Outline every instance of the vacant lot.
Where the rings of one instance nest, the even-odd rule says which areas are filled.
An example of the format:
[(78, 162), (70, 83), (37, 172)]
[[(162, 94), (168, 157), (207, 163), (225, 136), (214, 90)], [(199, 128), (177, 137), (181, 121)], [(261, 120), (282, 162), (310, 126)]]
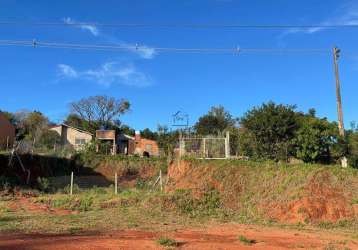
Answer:
[[(121, 187), (116, 196), (113, 191), (113, 187), (104, 188), (76, 189), (72, 196), (67, 193), (68, 189), (47, 193), (34, 190), (15, 189), (2, 192), (0, 200), (0, 249), (180, 249), (358, 249), (357, 218), (357, 171), (312, 165), (285, 166), (231, 161), (186, 161), (173, 163), (168, 170), (168, 178), (164, 193), (152, 187), (153, 181), (157, 177), (156, 172), (147, 170), (136, 179), (132, 178), (137, 171), (124, 171), (122, 180), (127, 184)], [(126, 172), (131, 175), (130, 183), (125, 177)]]
[[(301, 224), (287, 225), (262, 221), (251, 224), (248, 220), (245, 225), (243, 219), (234, 215), (226, 214), (219, 209), (206, 207), (206, 211), (199, 211), (195, 214), (191, 212), (185, 212), (182, 201), (178, 202), (172, 196), (145, 190), (130, 189), (121, 191), (116, 197), (110, 190), (97, 188), (71, 196), (67, 194), (34, 195), (30, 192), (15, 195), (3, 196), (0, 205), (1, 216), (0, 221), (0, 249), (163, 249), (167, 248), (194, 249), (291, 249), (299, 248), (336, 249), (358, 249), (358, 235), (346, 225), (339, 227), (332, 224), (322, 224), (320, 228)], [(168, 241), (160, 241), (161, 237)], [(203, 210), (205, 205), (201, 204)]]

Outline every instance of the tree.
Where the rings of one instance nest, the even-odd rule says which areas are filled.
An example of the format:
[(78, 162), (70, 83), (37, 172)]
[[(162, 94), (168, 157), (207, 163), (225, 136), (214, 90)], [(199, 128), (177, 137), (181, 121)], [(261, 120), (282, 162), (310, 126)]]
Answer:
[(135, 134), (135, 130), (127, 125), (124, 125), (124, 124), (119, 127), (119, 132), (127, 135), (134, 136)]
[(152, 131), (148, 128), (145, 128), (145, 129), (141, 131), (141, 136), (144, 138), (153, 140), (157, 140), (157, 136), (158, 137), (157, 133)]
[(244, 114), (240, 121), (242, 128), (249, 133), (249, 137), (252, 139), (251, 147), (253, 156), (259, 158), (263, 158), (277, 160), (287, 160), (292, 152), (292, 141), (298, 128), (297, 115), (295, 111), (295, 106), (285, 105), (277, 105), (272, 102), (270, 102), (259, 107), (255, 107)]
[(130, 107), (130, 103), (126, 100), (122, 99), (115, 99), (115, 98), (102, 95), (103, 96), (93, 96), (86, 98), (84, 98), (79, 101), (70, 103), (71, 113), (78, 116), (82, 119), (88, 124), (88, 128), (91, 132), (95, 132), (96, 129), (109, 127), (118, 120), (120, 116), (128, 111)]
[[(341, 141), (339, 137), (337, 125), (327, 121), (327, 119), (320, 119), (316, 118), (310, 114), (308, 114), (300, 119), (300, 128), (296, 132), (294, 140), (295, 148), (295, 154), (297, 158), (301, 159), (305, 162), (316, 162), (327, 163), (331, 162), (333, 156), (334, 156), (332, 151), (342, 151), (341, 146)], [(343, 153), (341, 152), (337, 154), (337, 157)]]
[(36, 139), (34, 140), (38, 140), (44, 130), (45, 131), (47, 128), (49, 123), (48, 118), (38, 111), (33, 111), (33, 112), (25, 110), (22, 110), (15, 113), (14, 112), (13, 118), (14, 116), (14, 122), (17, 129), (19, 138), (23, 138), (31, 140)]
[(15, 118), (13, 113), (5, 111), (1, 111), (0, 109), (0, 111), (6, 118), (11, 124), (15, 125)]
[(61, 137), (57, 132), (53, 130), (47, 130), (49, 129), (45, 130), (44, 130), (39, 140), (39, 144), (49, 149), (51, 149), (55, 146), (54, 145), (62, 143), (61, 142)]
[(168, 127), (159, 125), (158, 128), (158, 136), (157, 140), (159, 148), (162, 150), (165, 156), (172, 157), (174, 154), (174, 150), (178, 141), (179, 136), (178, 131), (169, 131)]
[(348, 155), (349, 165), (355, 168), (358, 168), (358, 130), (353, 129), (349, 131), (348, 131), (347, 135), (348, 147)]
[(228, 130), (229, 129), (234, 128), (237, 122), (237, 119), (234, 119), (231, 114), (227, 111), (225, 110), (223, 106), (220, 106), (216, 107), (212, 107), (210, 111), (205, 115), (199, 118), (198, 122), (196, 123), (194, 127), (197, 133), (201, 135), (214, 135), (222, 133)]

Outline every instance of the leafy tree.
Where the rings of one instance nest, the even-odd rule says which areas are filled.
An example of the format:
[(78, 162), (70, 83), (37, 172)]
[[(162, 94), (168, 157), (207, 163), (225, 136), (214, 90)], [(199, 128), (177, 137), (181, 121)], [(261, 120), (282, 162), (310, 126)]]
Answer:
[(37, 141), (40, 137), (43, 131), (46, 130), (49, 122), (47, 117), (42, 114), (41, 112), (37, 111), (33, 111), (33, 112), (25, 110), (22, 110), (22, 111), (15, 112), (13, 116), (14, 118), (14, 122), (17, 129), (17, 133), (20, 139), (23, 138), (31, 140), (36, 139)]
[(127, 125), (121, 125), (119, 128), (119, 132), (127, 135), (134, 136), (135, 134), (135, 130)]
[(174, 150), (178, 141), (179, 136), (178, 131), (169, 131), (168, 127), (159, 125), (158, 128), (158, 136), (157, 140), (159, 148), (162, 149), (165, 156), (172, 157), (174, 156)]
[(316, 162), (329, 163), (332, 159), (332, 151), (335, 149), (339, 149), (339, 145), (340, 139), (338, 134), (338, 130), (336, 125), (327, 121), (326, 119), (320, 119), (316, 118), (309, 114), (301, 118), (300, 124), (300, 128), (297, 130), (294, 141), (295, 145), (295, 153), (297, 158), (301, 159), (305, 162)]
[(291, 153), (292, 149), (292, 141), (298, 128), (297, 115), (295, 111), (295, 106), (283, 105), (277, 105), (272, 102), (270, 102), (254, 108), (245, 113), (240, 122), (242, 127), (249, 132), (252, 143), (251, 149), (254, 157), (278, 160), (287, 160)]
[(358, 168), (358, 131), (356, 130), (352, 130), (347, 134), (348, 148), (348, 155), (349, 165), (355, 168)]
[(11, 124), (15, 125), (15, 118), (13, 113), (5, 111), (1, 111), (0, 109), (0, 112), (8, 119)]
[(148, 128), (145, 128), (145, 129), (141, 131), (141, 136), (144, 138), (153, 140), (157, 140), (157, 136), (158, 137), (157, 133), (152, 131)]
[(56, 143), (56, 145), (57, 145), (61, 143), (61, 138), (59, 134), (55, 131), (51, 130), (46, 129), (48, 130), (44, 130), (39, 140), (39, 142), (38, 144), (43, 146), (49, 149), (52, 149)]
[(100, 96), (93, 96), (86, 98), (84, 98), (79, 101), (70, 103), (70, 106), (72, 114), (75, 114), (85, 121), (88, 125), (89, 132), (93, 132), (97, 129), (102, 128), (108, 128), (114, 124), (118, 124), (118, 118), (129, 110), (131, 104), (126, 100), (122, 99), (118, 99), (102, 95)]
[(71, 113), (71, 114), (68, 115), (64, 122), (67, 125), (84, 130), (89, 130), (89, 126), (88, 122), (80, 117), (79, 115)]
[(201, 135), (214, 135), (222, 133), (232, 128), (234, 128), (237, 122), (237, 119), (233, 118), (231, 114), (227, 111), (225, 110), (223, 106), (219, 106), (217, 107), (212, 107), (210, 111), (205, 115), (199, 118), (198, 122), (196, 123), (194, 127), (197, 133)]

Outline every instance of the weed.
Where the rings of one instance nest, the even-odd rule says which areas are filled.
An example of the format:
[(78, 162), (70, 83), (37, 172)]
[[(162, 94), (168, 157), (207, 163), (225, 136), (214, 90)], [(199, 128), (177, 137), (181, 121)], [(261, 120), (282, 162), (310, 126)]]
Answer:
[(252, 239), (249, 239), (242, 235), (240, 235), (239, 238), (240, 242), (244, 243), (246, 245), (252, 245), (257, 243), (256, 240)]
[(47, 178), (43, 177), (38, 177), (37, 180), (37, 184), (40, 191), (47, 192), (50, 190), (50, 182)]
[(326, 221), (322, 221), (318, 223), (318, 227), (321, 228), (326, 229), (330, 229), (334, 227), (334, 224), (331, 222)]
[(160, 237), (157, 241), (157, 243), (163, 246), (170, 247), (175, 247), (179, 245), (179, 243), (174, 239), (173, 239), (166, 237)]

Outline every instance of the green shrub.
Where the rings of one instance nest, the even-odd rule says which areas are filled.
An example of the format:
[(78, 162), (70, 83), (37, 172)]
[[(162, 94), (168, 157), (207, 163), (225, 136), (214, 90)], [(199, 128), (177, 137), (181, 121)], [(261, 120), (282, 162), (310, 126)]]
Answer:
[(49, 192), (50, 190), (50, 182), (47, 178), (43, 177), (38, 177), (37, 179), (37, 183), (39, 190), (45, 192)]
[[(79, 193), (81, 190), (77, 184), (73, 184), (73, 190), (72, 188), (73, 193)], [(63, 188), (63, 192), (66, 194), (70, 194), (70, 185), (68, 185)]]
[(170, 238), (164, 237), (160, 237), (157, 241), (157, 243), (163, 246), (170, 247), (175, 247), (179, 245), (179, 243), (175, 240)]

